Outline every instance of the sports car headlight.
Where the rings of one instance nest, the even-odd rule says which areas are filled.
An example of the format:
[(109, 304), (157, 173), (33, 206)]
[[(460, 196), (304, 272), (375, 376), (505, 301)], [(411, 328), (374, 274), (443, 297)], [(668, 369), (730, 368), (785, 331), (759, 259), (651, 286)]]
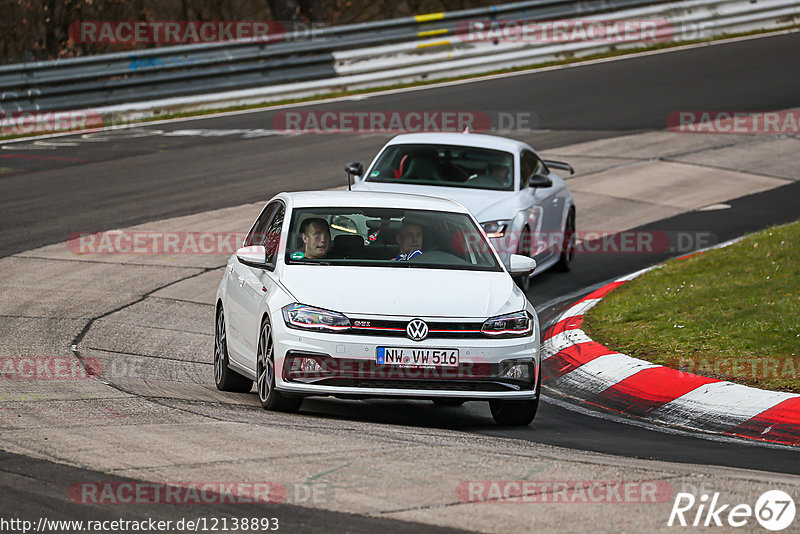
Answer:
[(496, 220), (498, 221), (493, 221), (481, 223), (483, 229), (489, 238), (500, 238), (504, 236), (508, 228), (510, 220)]
[(331, 311), (295, 303), (285, 306), (282, 310), (285, 322), (288, 327), (298, 329), (336, 332), (340, 332), (350, 328), (350, 320), (345, 315)]
[(491, 336), (497, 336), (520, 337), (528, 335), (532, 332), (533, 324), (532, 317), (525, 311), (518, 312), (492, 318), (484, 322), (481, 330), (483, 334)]

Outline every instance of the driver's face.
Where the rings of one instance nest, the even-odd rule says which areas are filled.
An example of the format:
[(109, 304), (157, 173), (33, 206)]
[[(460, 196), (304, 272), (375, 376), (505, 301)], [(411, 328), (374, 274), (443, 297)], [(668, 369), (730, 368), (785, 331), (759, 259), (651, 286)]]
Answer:
[(492, 165), (491, 170), (491, 174), (499, 184), (506, 186), (509, 175), (509, 169), (502, 165)]
[(423, 230), (421, 226), (413, 224), (409, 224), (402, 227), (398, 237), (398, 241), (401, 247), (401, 253), (407, 254), (417, 249), (421, 249), (423, 237)]
[(324, 258), (327, 254), (331, 241), (330, 231), (328, 227), (312, 221), (307, 227), (305, 233), (302, 234), (302, 238), (305, 244), (305, 257), (313, 259), (319, 259)]

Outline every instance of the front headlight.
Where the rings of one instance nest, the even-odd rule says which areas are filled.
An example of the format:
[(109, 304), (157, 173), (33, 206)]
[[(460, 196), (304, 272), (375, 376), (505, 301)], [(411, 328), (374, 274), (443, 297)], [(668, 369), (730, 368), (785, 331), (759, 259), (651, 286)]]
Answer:
[(493, 221), (481, 223), (482, 228), (489, 238), (502, 238), (505, 234), (511, 221), (509, 220), (496, 220), (498, 221)]
[(288, 327), (298, 329), (336, 332), (340, 332), (350, 328), (350, 321), (345, 315), (335, 312), (295, 303), (285, 306), (282, 310), (285, 322)]
[(493, 336), (521, 337), (529, 335), (532, 331), (533, 325), (533, 320), (526, 310), (514, 313), (491, 318), (485, 321), (482, 327), (482, 333), (486, 335)]

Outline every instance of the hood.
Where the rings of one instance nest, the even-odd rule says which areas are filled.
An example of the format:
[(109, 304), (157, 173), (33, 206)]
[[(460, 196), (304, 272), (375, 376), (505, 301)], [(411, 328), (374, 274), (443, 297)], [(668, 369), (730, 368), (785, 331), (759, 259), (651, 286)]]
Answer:
[(354, 186), (353, 190), (366, 191), (378, 191), (414, 194), (451, 199), (463, 204), (480, 222), (502, 219), (510, 219), (519, 209), (517, 196), (513, 192), (451, 187), (441, 187), (426, 185), (400, 184), (377, 182), (368, 182), (360, 181)]
[(525, 298), (506, 272), (462, 271), (438, 269), (307, 265), (286, 265), (280, 280), (299, 303), (349, 314), (376, 315), (389, 315), (417, 317), (486, 318), (525, 309)]

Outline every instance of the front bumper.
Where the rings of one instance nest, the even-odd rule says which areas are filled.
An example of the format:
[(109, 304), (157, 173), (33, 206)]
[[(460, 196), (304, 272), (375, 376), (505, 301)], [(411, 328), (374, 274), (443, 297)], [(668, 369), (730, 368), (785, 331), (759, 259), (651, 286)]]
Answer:
[[(280, 320), (273, 324), (275, 340), (276, 389), (287, 394), (310, 395), (333, 395), (342, 397), (447, 398), (482, 400), (502, 399), (513, 400), (528, 400), (536, 398), (536, 384), (539, 379), (539, 336), (537, 323), (531, 336), (520, 338), (493, 339), (475, 338), (430, 338), (418, 343), (407, 338), (312, 332), (307, 332), (289, 328)], [(451, 368), (428, 368), (381, 365), (376, 364), (377, 347), (399, 347), (400, 346), (427, 349), (459, 349), (459, 366)], [(320, 370), (312, 372), (292, 372), (292, 360), (300, 358), (312, 359), (320, 363)], [(525, 363), (529, 369), (529, 376), (525, 379), (504, 377), (503, 373), (511, 366)]]

